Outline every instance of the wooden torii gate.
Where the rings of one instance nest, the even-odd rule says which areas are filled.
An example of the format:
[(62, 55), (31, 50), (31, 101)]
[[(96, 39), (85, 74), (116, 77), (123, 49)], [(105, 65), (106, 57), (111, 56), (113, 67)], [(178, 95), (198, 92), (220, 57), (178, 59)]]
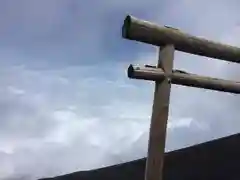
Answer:
[(227, 80), (201, 76), (177, 70), (173, 70), (174, 51), (176, 50), (197, 55), (209, 57), (236, 63), (240, 63), (240, 48), (222, 44), (193, 36), (182, 32), (180, 30), (165, 26), (166, 27), (161, 27), (153, 23), (137, 19), (129, 15), (125, 18), (122, 30), (122, 36), (127, 39), (141, 42), (161, 47), (159, 48), (159, 57), (157, 66), (152, 66), (148, 65), (142, 66), (138, 66), (130, 65), (128, 69), (128, 78), (155, 81), (155, 88), (153, 105), (149, 138), (148, 151), (145, 174), (145, 180), (162, 180), (163, 178), (162, 172), (163, 166), (167, 124), (169, 108), (169, 104), (171, 85), (171, 83), (181, 85), (195, 87), (231, 93), (240, 94), (240, 82), (236, 82)]

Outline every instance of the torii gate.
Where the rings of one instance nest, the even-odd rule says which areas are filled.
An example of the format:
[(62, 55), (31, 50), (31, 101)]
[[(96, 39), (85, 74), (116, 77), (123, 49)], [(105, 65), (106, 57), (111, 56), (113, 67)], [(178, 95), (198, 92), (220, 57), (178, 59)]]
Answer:
[(240, 82), (236, 82), (227, 80), (201, 76), (177, 70), (173, 70), (174, 51), (176, 50), (197, 55), (209, 57), (236, 63), (240, 63), (240, 48), (227, 45), (200, 38), (184, 33), (177, 29), (165, 26), (164, 28), (150, 22), (143, 21), (129, 15), (125, 18), (122, 30), (122, 36), (124, 38), (158, 46), (160, 46), (159, 55), (157, 66), (152, 66), (148, 65), (142, 66), (136, 66), (130, 65), (128, 69), (128, 77), (134, 79), (138, 79), (155, 81), (155, 89), (149, 137), (148, 151), (145, 174), (145, 180), (163, 180), (162, 172), (166, 137), (167, 122), (168, 118), (171, 83), (175, 84), (201, 88), (238, 94), (240, 94)]

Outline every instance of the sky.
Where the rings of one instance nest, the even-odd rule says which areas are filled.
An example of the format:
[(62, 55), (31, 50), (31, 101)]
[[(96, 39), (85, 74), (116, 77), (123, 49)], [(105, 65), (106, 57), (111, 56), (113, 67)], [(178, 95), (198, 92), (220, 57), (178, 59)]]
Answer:
[[(190, 34), (233, 45), (240, 46), (240, 18), (239, 14), (240, 2), (236, 0), (177, 0), (151, 0), (147, 1), (139, 0), (40, 0), (0, 0), (0, 134), (0, 179), (6, 179), (23, 177), (27, 180), (64, 174), (76, 171), (92, 169), (120, 163), (146, 156), (154, 87), (154, 83), (145, 81), (127, 79), (126, 71), (129, 64), (157, 64), (157, 48), (153, 46), (126, 40), (121, 37), (121, 28), (126, 15), (130, 14), (138, 18), (151, 21), (159, 24), (172, 26)], [(166, 151), (177, 149), (236, 133), (240, 131), (239, 112), (240, 99), (235, 95), (172, 85), (171, 102), (167, 134)], [(174, 67), (198, 74), (239, 81), (239, 72), (237, 64), (176, 52), (175, 57)]]

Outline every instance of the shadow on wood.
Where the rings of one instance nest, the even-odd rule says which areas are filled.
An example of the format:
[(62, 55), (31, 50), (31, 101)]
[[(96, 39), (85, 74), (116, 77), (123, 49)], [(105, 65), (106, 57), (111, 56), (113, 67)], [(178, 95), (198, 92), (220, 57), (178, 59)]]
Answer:
[[(240, 164), (239, 166), (240, 158), (240, 134), (237, 134), (223, 138), (222, 138), (197, 145), (182, 149), (170, 152), (165, 154), (164, 169), (164, 180), (240, 180)], [(82, 171), (78, 172), (53, 178), (40, 179), (43, 180), (144, 180), (144, 174), (146, 159), (145, 158), (137, 160), (117, 165), (99, 169), (88, 171)]]

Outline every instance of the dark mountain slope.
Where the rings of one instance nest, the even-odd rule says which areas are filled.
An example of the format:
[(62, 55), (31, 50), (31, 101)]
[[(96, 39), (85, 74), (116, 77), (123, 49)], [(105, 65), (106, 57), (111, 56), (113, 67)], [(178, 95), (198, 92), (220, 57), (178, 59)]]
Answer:
[[(165, 154), (164, 171), (164, 180), (240, 180), (240, 134), (234, 135), (219, 139), (200, 144), (186, 148), (170, 152)], [(144, 180), (145, 158), (125, 163), (104, 168), (88, 171), (82, 171), (53, 178), (47, 178), (41, 180)]]

